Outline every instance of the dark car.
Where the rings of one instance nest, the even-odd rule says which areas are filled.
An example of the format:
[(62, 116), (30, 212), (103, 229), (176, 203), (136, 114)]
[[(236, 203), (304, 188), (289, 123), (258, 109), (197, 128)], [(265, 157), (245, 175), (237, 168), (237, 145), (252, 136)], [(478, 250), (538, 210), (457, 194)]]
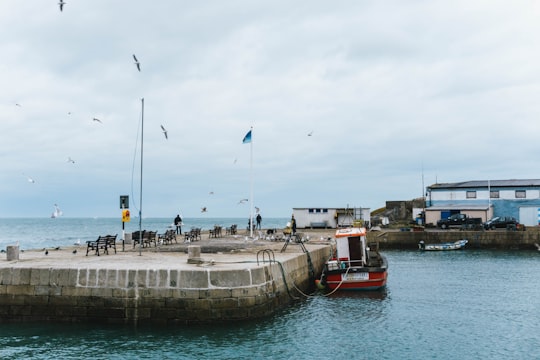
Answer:
[(486, 230), (500, 228), (510, 228), (517, 229), (519, 225), (519, 222), (513, 217), (494, 217), (484, 223), (484, 227)]

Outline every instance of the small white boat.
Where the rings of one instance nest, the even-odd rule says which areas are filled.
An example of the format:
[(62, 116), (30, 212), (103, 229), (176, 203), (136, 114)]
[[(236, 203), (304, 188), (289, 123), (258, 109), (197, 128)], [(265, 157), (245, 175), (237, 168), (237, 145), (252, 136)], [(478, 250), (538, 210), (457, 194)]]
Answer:
[(425, 244), (425, 242), (424, 241), (420, 241), (418, 245), (420, 250), (425, 251), (435, 251), (456, 250), (463, 249), (468, 242), (468, 240), (464, 239), (453, 242), (442, 243), (432, 244)]

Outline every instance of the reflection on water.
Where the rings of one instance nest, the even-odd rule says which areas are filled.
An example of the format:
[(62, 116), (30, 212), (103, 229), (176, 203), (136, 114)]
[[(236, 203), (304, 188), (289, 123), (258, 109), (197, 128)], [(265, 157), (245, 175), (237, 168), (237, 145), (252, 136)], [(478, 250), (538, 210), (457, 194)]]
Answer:
[[(328, 295), (327, 298), (343, 298), (360, 299), (383, 300), (387, 297), (388, 290), (385, 286), (385, 288), (379, 290), (373, 291), (338, 291)], [(324, 294), (320, 295), (324, 297)]]

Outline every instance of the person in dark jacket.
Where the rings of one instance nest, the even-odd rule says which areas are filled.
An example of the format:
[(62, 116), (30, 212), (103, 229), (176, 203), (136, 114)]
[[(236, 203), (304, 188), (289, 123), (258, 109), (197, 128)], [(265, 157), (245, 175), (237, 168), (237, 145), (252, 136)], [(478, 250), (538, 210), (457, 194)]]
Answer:
[(256, 228), (260, 230), (261, 228), (261, 224), (262, 218), (260, 214), (261, 213), (257, 214), (256, 221)]
[(181, 215), (177, 215), (175, 219), (174, 220), (174, 224), (176, 227), (176, 234), (182, 234), (181, 230), (182, 220), (180, 216)]
[(291, 220), (291, 224), (292, 234), (293, 236), (296, 232), (296, 221), (294, 217), (294, 215), (292, 215)]

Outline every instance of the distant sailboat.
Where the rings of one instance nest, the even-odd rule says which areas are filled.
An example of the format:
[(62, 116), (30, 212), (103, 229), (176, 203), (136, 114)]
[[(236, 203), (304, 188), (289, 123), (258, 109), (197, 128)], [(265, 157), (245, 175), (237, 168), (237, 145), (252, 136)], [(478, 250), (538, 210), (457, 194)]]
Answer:
[(54, 204), (54, 207), (55, 209), (51, 215), (51, 218), (56, 218), (63, 215), (63, 213), (59, 207), (58, 208), (57, 204)]

